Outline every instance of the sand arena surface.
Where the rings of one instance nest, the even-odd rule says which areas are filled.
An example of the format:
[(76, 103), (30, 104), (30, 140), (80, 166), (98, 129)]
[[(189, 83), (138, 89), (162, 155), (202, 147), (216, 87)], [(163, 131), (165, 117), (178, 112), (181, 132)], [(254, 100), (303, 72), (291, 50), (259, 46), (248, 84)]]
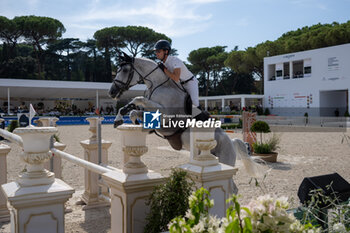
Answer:
[[(304, 177), (321, 175), (336, 172), (350, 183), (350, 146), (347, 142), (341, 143), (344, 133), (340, 132), (284, 132), (280, 134), (281, 140), (278, 158), (278, 163), (268, 165), (272, 167), (263, 184), (265, 192), (280, 196), (284, 195), (294, 199), (294, 206), (298, 206), (297, 190)], [(75, 205), (84, 188), (84, 169), (63, 159), (63, 168), (62, 175), (63, 180), (74, 188), (76, 192), (67, 205), (74, 211), (65, 215), (65, 226), (66, 232), (110, 232), (110, 220), (108, 207), (83, 211), (79, 205)], [(152, 134), (147, 137), (148, 152), (142, 158), (147, 167), (164, 175), (169, 175), (171, 167), (186, 163), (189, 158), (189, 151), (175, 151), (171, 149), (167, 142)], [(60, 141), (68, 146), (64, 151), (82, 158), (84, 157), (83, 149), (79, 142), (88, 139), (91, 134), (88, 130), (89, 126), (58, 126)], [(102, 125), (102, 138), (113, 143), (108, 151), (109, 165), (120, 168), (122, 163), (122, 153), (120, 133), (110, 125)], [(240, 168), (234, 179), (239, 189), (239, 194), (242, 195), (241, 201), (244, 205), (253, 197), (263, 194), (262, 190), (249, 183), (250, 179), (240, 161), (238, 160), (236, 165)], [(25, 166), (20, 160), (18, 155), (21, 151), (21, 147), (9, 142), (3, 142), (9, 145), (12, 149), (7, 158), (8, 170), (8, 182), (15, 181), (19, 173)], [(10, 223), (0, 224), (0, 232), (10, 232)], [(242, 132), (228, 134), (232, 138), (242, 138)], [(344, 134), (350, 136), (350, 129)]]

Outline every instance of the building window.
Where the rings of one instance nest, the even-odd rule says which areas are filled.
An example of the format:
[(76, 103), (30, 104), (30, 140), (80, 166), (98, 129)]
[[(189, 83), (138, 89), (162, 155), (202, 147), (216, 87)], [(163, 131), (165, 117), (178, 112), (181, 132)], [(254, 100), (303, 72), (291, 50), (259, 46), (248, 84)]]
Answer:
[(298, 60), (300, 61), (293, 61), (293, 78), (303, 78), (304, 76), (304, 61), (302, 60)]
[(310, 76), (311, 74), (311, 66), (307, 66), (305, 67), (304, 68), (304, 72), (305, 76)]
[(277, 70), (276, 73), (276, 77), (281, 77), (283, 72), (281, 71), (283, 70)]
[(276, 69), (276, 65), (274, 64), (272, 64), (268, 66), (268, 81), (271, 81), (276, 80), (276, 75), (275, 77)]
[(285, 62), (283, 65), (284, 74), (283, 79), (289, 79), (290, 77), (290, 67), (289, 62)]

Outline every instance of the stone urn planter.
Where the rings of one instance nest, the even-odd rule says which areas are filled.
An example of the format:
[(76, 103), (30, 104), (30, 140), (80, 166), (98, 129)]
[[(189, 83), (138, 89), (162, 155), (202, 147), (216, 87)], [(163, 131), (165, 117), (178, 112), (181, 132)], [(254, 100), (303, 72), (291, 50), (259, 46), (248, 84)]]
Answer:
[(277, 160), (278, 152), (272, 152), (268, 154), (261, 154), (253, 153), (254, 158), (255, 157), (258, 157), (260, 159), (264, 160), (264, 161), (273, 163), (277, 162)]

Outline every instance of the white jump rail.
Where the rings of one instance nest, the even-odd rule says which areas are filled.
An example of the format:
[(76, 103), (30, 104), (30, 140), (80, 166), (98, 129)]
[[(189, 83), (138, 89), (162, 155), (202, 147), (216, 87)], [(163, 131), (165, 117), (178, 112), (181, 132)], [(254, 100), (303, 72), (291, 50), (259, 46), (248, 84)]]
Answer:
[[(87, 161), (65, 152), (59, 150), (55, 148), (50, 148), (51, 152), (60, 157), (80, 166), (81, 166), (94, 172), (102, 175), (104, 173), (108, 172), (112, 170), (104, 167)], [(15, 134), (3, 129), (0, 129), (0, 135), (10, 141), (17, 144), (22, 147), (23, 147), (23, 141), (21, 137)]]
[(75, 156), (65, 152), (59, 150), (55, 148), (50, 148), (51, 152), (61, 157), (62, 158), (71, 162), (87, 169), (91, 171), (101, 175), (110, 171), (112, 171), (113, 170), (108, 168), (92, 163), (87, 161), (79, 158)]
[(23, 141), (21, 137), (6, 130), (2, 129), (0, 129), (0, 135), (10, 141), (17, 144), (22, 147), (23, 147)]

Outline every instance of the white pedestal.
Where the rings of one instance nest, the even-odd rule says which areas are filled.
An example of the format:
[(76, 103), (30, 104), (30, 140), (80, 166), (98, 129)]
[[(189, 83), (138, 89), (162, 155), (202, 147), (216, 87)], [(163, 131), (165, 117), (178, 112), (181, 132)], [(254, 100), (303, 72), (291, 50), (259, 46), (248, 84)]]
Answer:
[[(6, 157), (9, 152), (10, 152), (11, 148), (8, 146), (4, 144), (0, 144), (0, 185), (7, 183), (7, 161)], [(10, 213), (7, 207), (7, 202), (6, 198), (0, 188), (0, 222), (5, 222), (10, 221)]]
[[(84, 174), (85, 190), (80, 199), (87, 205), (83, 209), (95, 208), (100, 207), (106, 206), (110, 206), (110, 203), (105, 199), (100, 197), (99, 188), (100, 190), (99, 181), (99, 174), (92, 172), (87, 169), (84, 169)], [(88, 140), (79, 142), (84, 149), (84, 160), (97, 164), (99, 164), (98, 151), (98, 145), (96, 141)], [(107, 165), (108, 163), (108, 150), (112, 143), (108, 141), (102, 140), (101, 146), (102, 150), (101, 163)], [(101, 195), (106, 196), (104, 197), (109, 197), (108, 188), (103, 186), (101, 188)]]
[(145, 218), (149, 210), (147, 205), (145, 203), (154, 187), (164, 182), (164, 178), (160, 174), (148, 170), (147, 166), (141, 160), (142, 155), (146, 153), (148, 149), (146, 145), (146, 137), (148, 133), (144, 131), (141, 125), (133, 125), (123, 124), (117, 128), (121, 133), (124, 156), (124, 160), (123, 169), (109, 172), (102, 175), (103, 180), (107, 183), (111, 190), (111, 233), (133, 233), (144, 232)]
[(3, 190), (11, 208), (11, 232), (16, 233), (47, 233), (51, 232), (64, 233), (64, 204), (72, 195), (74, 191), (71, 187), (59, 179), (56, 179), (52, 184), (35, 186), (21, 187), (17, 182), (13, 182), (2, 185)]
[(188, 163), (178, 167), (188, 172), (189, 176), (193, 179), (197, 188), (203, 187), (209, 191), (211, 195), (210, 199), (214, 199), (214, 207), (211, 208), (209, 212), (210, 214), (215, 215), (219, 217), (226, 217), (226, 209), (229, 207), (226, 201), (233, 193), (237, 193), (237, 189), (234, 183), (232, 178), (236, 173), (238, 169), (221, 163), (211, 166), (200, 166)]
[(199, 154), (193, 153), (191, 154), (189, 163), (178, 167), (186, 171), (195, 182), (197, 189), (203, 187), (209, 191), (211, 195), (210, 198), (214, 200), (214, 206), (209, 211), (209, 213), (218, 217), (225, 217), (227, 206), (226, 201), (233, 193), (237, 193), (237, 188), (233, 181), (232, 177), (236, 173), (238, 169), (222, 163), (219, 163), (217, 158), (209, 152), (217, 145), (217, 143), (214, 138), (215, 128), (207, 129), (209, 128), (197, 128), (191, 132), (193, 140), (192, 141), (193, 145), (191, 146), (201, 152)]
[(102, 175), (103, 179), (111, 189), (111, 233), (131, 233), (144, 232), (145, 218), (149, 210), (149, 209), (145, 202), (155, 186), (164, 182), (164, 178), (159, 174), (149, 170), (147, 173), (137, 174), (126, 174), (122, 172), (111, 171)]

